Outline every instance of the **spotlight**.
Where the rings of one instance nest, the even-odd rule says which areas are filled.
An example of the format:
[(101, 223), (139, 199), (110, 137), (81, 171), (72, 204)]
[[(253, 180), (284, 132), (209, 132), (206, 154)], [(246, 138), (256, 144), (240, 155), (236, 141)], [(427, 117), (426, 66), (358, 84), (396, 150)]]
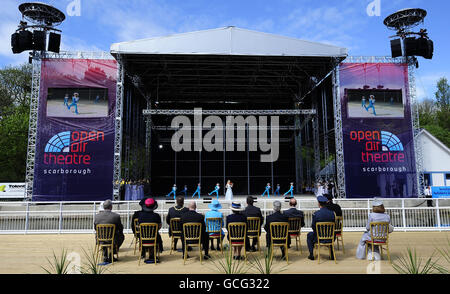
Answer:
[(159, 149), (163, 149), (163, 145), (161, 144), (157, 147), (159, 147)]

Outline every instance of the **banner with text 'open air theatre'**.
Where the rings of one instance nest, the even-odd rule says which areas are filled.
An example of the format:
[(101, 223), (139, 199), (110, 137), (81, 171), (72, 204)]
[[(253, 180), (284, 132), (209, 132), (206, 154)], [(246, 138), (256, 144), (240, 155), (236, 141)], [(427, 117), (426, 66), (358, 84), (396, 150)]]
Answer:
[(40, 94), (33, 191), (33, 201), (98, 201), (112, 198), (113, 188), (113, 169), (115, 126), (115, 120), (117, 65), (115, 60), (91, 59), (43, 59), (42, 64)]
[(410, 102), (408, 80), (408, 68), (407, 64), (383, 63), (343, 63), (340, 67), (340, 84), (345, 172), (347, 198), (370, 198), (374, 197), (399, 198), (417, 197), (416, 188), (417, 184)]

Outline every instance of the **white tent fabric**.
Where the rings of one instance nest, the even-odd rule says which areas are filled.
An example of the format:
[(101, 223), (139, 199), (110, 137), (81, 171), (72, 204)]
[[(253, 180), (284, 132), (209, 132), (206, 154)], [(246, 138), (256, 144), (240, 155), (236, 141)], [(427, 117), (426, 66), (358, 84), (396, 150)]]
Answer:
[(187, 54), (210, 55), (234, 55), (257, 56), (294, 56), (317, 57), (346, 57), (348, 53), (348, 49), (330, 45), (306, 41), (293, 38), (239, 28), (230, 26), (230, 27), (176, 34), (167, 36), (132, 41), (112, 44), (110, 49), (112, 54)]

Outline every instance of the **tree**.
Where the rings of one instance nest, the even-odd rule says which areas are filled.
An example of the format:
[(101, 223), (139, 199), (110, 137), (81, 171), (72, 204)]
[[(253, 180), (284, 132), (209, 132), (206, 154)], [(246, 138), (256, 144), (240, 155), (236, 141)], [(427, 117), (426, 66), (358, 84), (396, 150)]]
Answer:
[(19, 66), (9, 66), (5, 68), (0, 70), (0, 116), (3, 116), (9, 112), (13, 112), (14, 107), (21, 106), (29, 106), (29, 100), (31, 91), (32, 73), (32, 66), (28, 64), (24, 64)]
[(438, 80), (437, 85), (437, 91), (435, 92), (436, 102), (436, 103), (440, 110), (447, 111), (447, 113), (450, 109), (450, 85), (448, 84), (448, 80), (444, 77), (443, 77)]

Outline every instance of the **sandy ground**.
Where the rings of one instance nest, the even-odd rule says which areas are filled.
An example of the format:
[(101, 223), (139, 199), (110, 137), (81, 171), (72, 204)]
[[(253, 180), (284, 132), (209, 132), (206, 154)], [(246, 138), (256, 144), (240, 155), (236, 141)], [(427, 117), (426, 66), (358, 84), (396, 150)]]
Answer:
[[(54, 251), (58, 256), (63, 248), (79, 254), (83, 265), (83, 254), (81, 249), (92, 247), (94, 242), (94, 235), (86, 234), (74, 234), (68, 235), (63, 234), (59, 235), (0, 235), (0, 274), (7, 274), (45, 273), (41, 266), (47, 267), (48, 263), (46, 259), (52, 257)], [(306, 233), (301, 238), (303, 253), (295, 250), (295, 245), (289, 249), (289, 265), (284, 261), (274, 259), (274, 273), (284, 270), (280, 273), (293, 274), (335, 274), (339, 273), (358, 274), (364, 274), (370, 272), (389, 274), (396, 273), (385, 257), (381, 262), (375, 263), (364, 260), (359, 260), (354, 257), (357, 244), (362, 234), (361, 232), (344, 232), (345, 255), (342, 251), (342, 247), (336, 254), (337, 258), (337, 264), (327, 259), (328, 255), (324, 247), (321, 263), (307, 259)], [(152, 273), (165, 274), (216, 274), (220, 273), (215, 265), (211, 260), (205, 261), (201, 265), (198, 256), (198, 251), (189, 252), (190, 257), (184, 266), (181, 253), (177, 252), (170, 255), (170, 242), (167, 234), (162, 234), (164, 245), (164, 251), (161, 256), (161, 263), (156, 265), (142, 263), (138, 267), (138, 254), (134, 255), (134, 246), (130, 246), (133, 236), (128, 233), (120, 250), (119, 261), (107, 267), (109, 273), (124, 274), (148, 274)], [(429, 257), (437, 247), (443, 248), (448, 245), (449, 232), (393, 232), (390, 236), (390, 246), (391, 258), (394, 263), (405, 250), (408, 245), (416, 249), (418, 256)], [(211, 251), (210, 255), (216, 260), (220, 258), (220, 252)], [(249, 253), (249, 256), (257, 256), (257, 253)], [(258, 273), (256, 269), (252, 269), (251, 273)], [(277, 248), (276, 257), (281, 253)], [(265, 244), (265, 238), (263, 234), (262, 243)]]

